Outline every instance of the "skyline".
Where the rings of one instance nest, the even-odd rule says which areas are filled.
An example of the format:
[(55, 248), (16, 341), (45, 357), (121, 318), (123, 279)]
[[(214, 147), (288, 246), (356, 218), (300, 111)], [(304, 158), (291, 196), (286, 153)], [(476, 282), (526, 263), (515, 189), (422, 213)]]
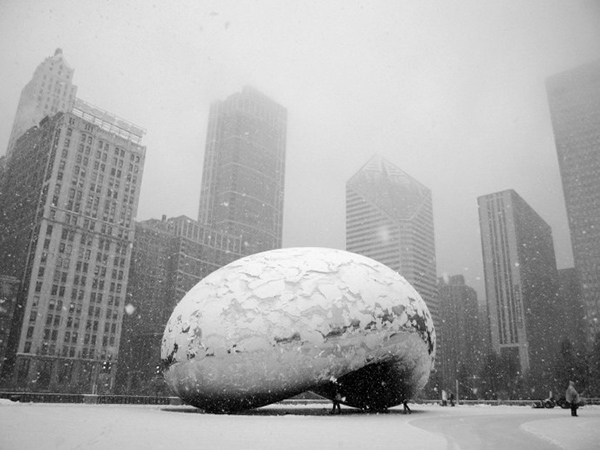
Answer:
[(552, 228), (559, 269), (572, 266), (568, 226), (544, 84), (545, 78), (600, 57), (600, 9), (597, 1), (508, 3), (462, 2), (454, 4), (373, 2), (311, 2), (283, 4), (276, 2), (156, 2), (151, 8), (139, 0), (117, 4), (98, 0), (81, 5), (70, 1), (5, 1), (0, 6), (0, 60), (4, 61), (5, 78), (0, 88), (0, 155), (5, 152), (20, 93), (38, 65), (59, 47), (75, 72), (73, 78), (80, 98), (145, 128), (146, 165), (137, 220), (185, 215), (196, 218), (210, 104), (251, 84), (289, 111), (283, 238), (283, 246), (318, 246), (345, 249), (345, 182), (377, 152), (432, 190), (438, 275), (464, 275), (466, 284), (475, 288), (480, 302), (484, 299), (483, 272), (476, 197), (514, 188)]

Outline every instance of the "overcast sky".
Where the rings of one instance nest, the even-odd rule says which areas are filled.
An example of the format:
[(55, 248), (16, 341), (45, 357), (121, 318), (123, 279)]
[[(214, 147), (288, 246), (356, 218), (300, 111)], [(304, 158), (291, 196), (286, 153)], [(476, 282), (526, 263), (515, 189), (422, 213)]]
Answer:
[(573, 265), (565, 209), (544, 85), (545, 77), (600, 58), (600, 1), (490, 1), (474, 0), (444, 1), (301, 1), (0, 0), (0, 155), (5, 151), (21, 91), (39, 63), (60, 47), (72, 69), (79, 97), (145, 128), (146, 162), (137, 220), (185, 214), (195, 219), (197, 214), (209, 105), (251, 84), (288, 109), (288, 129), (283, 246), (320, 246), (345, 249), (345, 182), (376, 152), (432, 190), (438, 274), (462, 274), (484, 299), (483, 272), (476, 197), (512, 187), (552, 226), (559, 269)]

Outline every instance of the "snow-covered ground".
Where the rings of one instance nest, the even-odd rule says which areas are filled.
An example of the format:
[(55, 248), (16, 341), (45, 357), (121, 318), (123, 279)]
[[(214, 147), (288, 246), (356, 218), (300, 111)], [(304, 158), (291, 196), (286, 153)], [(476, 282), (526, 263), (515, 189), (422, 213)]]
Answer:
[(205, 414), (191, 407), (181, 406), (88, 405), (78, 404), (22, 404), (0, 399), (0, 450), (52, 449), (174, 449), (179, 450), (196, 449), (300, 449), (307, 450), (393, 448), (412, 449), (452, 449), (487, 448), (565, 449), (582, 450), (600, 448), (600, 406), (586, 406), (580, 410), (580, 418), (571, 418), (569, 410), (535, 410), (528, 407), (506, 406), (463, 406), (442, 408), (436, 405), (412, 405), (413, 415), (403, 415), (400, 408), (392, 408), (388, 414), (366, 414), (346, 407), (338, 417), (329, 415), (329, 406), (322, 404), (296, 405), (275, 405), (235, 415), (219, 415)]

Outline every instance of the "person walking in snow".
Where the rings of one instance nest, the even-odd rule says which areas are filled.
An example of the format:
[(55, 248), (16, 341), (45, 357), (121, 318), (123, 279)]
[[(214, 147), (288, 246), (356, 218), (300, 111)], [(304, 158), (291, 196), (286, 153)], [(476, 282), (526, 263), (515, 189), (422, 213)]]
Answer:
[(579, 401), (580, 401), (578, 392), (575, 390), (573, 381), (570, 381), (565, 396), (566, 402), (570, 404), (571, 412), (571, 416), (577, 417), (577, 409), (579, 405)]
[(411, 414), (412, 411), (411, 410), (408, 405), (408, 400), (406, 399), (404, 399), (402, 403), (404, 408), (404, 411), (403, 409), (404, 414)]
[(333, 401), (333, 406), (332, 411), (329, 413), (334, 415), (337, 408), (337, 414), (341, 414), (341, 408), (340, 404), (343, 399), (338, 389), (336, 389), (336, 392), (334, 397), (332, 401)]

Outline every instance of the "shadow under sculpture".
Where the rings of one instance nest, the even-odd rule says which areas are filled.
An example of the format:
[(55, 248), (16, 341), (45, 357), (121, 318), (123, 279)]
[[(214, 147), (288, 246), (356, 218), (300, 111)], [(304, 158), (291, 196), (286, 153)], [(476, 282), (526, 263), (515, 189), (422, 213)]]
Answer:
[(371, 410), (384, 410), (414, 396), (427, 382), (435, 359), (435, 332), (431, 315), (419, 294), (403, 277), (386, 266), (366, 257), (344, 251), (321, 248), (291, 248), (264, 252), (240, 259), (210, 274), (189, 291), (176, 307), (165, 329), (161, 351), (166, 382), (184, 402), (209, 412), (226, 413), (264, 406), (310, 390), (330, 399), (340, 392), (346, 405)]

